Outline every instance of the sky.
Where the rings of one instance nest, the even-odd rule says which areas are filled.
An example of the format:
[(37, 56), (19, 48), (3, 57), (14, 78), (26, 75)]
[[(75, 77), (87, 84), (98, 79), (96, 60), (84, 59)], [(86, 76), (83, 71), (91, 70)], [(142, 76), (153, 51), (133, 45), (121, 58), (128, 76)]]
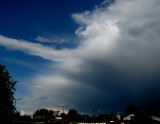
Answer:
[(92, 110), (102, 110), (98, 113), (107, 113), (112, 111), (124, 113), (126, 105), (133, 104), (142, 109), (151, 104), (159, 107), (160, 101), (160, 39), (159, 35), (160, 31), (160, 0), (70, 0), (0, 0), (0, 64), (5, 65), (9, 71), (13, 79), (18, 81), (16, 87), (15, 98), (23, 98), (16, 103), (17, 110), (23, 113), (32, 114), (38, 109), (43, 108), (58, 110), (63, 110), (57, 106), (68, 105), (66, 111), (70, 109), (76, 109), (78, 112), (91, 114)]

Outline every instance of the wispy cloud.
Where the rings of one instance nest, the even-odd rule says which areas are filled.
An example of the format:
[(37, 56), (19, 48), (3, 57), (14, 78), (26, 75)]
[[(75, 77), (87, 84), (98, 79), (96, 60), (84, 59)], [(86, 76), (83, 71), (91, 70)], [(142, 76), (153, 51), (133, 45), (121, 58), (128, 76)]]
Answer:
[[(6, 58), (2, 59), (6, 62), (13, 63), (11, 64), (16, 64), (24, 66), (33, 70), (39, 71), (43, 71), (44, 70), (40, 68), (40, 65), (38, 66), (33, 65), (33, 63), (28, 62), (17, 59), (13, 59)], [(41, 66), (42, 68), (42, 65)]]
[(68, 39), (62, 38), (58, 39), (58, 38), (55, 39), (51, 38), (53, 39), (40, 36), (38, 36), (34, 39), (37, 41), (44, 43), (57, 43), (61, 44), (69, 42), (68, 41)]
[(45, 59), (47, 59), (53, 61), (60, 61), (65, 59), (66, 57), (66, 60), (69, 56), (70, 57), (72, 51), (73, 51), (73, 53), (77, 51), (73, 50), (66, 49), (58, 50), (57, 50), (52, 47), (43, 45), (44, 44), (29, 42), (30, 41), (21, 40), (10, 38), (0, 35), (0, 45), (6, 47), (7, 49), (14, 50), (18, 50), (22, 51), (31, 55), (39, 56)]

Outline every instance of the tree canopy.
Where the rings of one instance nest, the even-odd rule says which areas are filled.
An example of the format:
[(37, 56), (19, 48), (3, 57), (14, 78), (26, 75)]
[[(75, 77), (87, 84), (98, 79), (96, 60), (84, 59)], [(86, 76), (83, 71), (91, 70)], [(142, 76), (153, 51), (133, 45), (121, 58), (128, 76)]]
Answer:
[(138, 108), (133, 104), (129, 105), (126, 107), (125, 115), (134, 114), (139, 114), (140, 112), (139, 108)]
[(8, 71), (5, 66), (0, 64), (0, 121), (10, 121), (12, 119), (12, 115), (15, 109), (14, 104), (13, 106), (14, 95), (13, 97), (15, 90), (15, 85), (17, 82), (18, 81), (14, 81), (11, 76), (10, 76)]
[(39, 116), (53, 116), (54, 112), (55, 111), (44, 109), (46, 108), (41, 108), (43, 109), (40, 109), (36, 111), (35, 111), (34, 115)]
[(68, 115), (68, 119), (71, 121), (75, 121), (78, 115), (77, 111), (73, 109), (74, 110), (69, 110)]

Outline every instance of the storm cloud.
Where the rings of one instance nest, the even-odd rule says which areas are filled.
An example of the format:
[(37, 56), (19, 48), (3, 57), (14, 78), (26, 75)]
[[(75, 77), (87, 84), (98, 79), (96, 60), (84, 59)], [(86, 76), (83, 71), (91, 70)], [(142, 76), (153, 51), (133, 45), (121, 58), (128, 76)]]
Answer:
[[(109, 4), (110, 1), (106, 0), (100, 5), (95, 7), (95, 9), (91, 11), (87, 11), (80, 13), (75, 13), (71, 15), (73, 19), (79, 26), (75, 33), (81, 40), (77, 48), (73, 49), (69, 49), (55, 50), (52, 48), (47, 49), (41, 45), (40, 47), (48, 51), (44, 54), (33, 54), (55, 62), (57, 57), (59, 62), (50, 65), (50, 73), (38, 74), (31, 80), (32, 83), (30, 87), (31, 93), (36, 101), (34, 105), (39, 107), (43, 103), (45, 108), (64, 104), (69, 106), (82, 112), (89, 112), (89, 110), (100, 109), (106, 112), (112, 111), (123, 111), (126, 105), (133, 103), (141, 107), (150, 104), (158, 105), (160, 96), (160, 39), (159, 35), (160, 31), (160, 0), (117, 0)], [(54, 56), (52, 56), (52, 52), (54, 52)], [(42, 98), (46, 98), (43, 102)], [(29, 109), (28, 105), (25, 109)]]
[[(37, 85), (42, 85), (43, 88), (47, 88), (43, 91), (52, 97), (54, 102), (57, 104), (69, 104), (70, 106), (79, 110), (87, 112), (91, 109), (100, 109), (104, 111), (109, 111), (113, 110), (122, 112), (126, 105), (133, 103), (139, 106), (145, 106), (148, 104), (158, 104), (160, 95), (159, 91), (160, 83), (160, 40), (159, 36), (160, 28), (159, 20), (160, 18), (160, 2), (156, 0), (151, 1), (147, 0), (136, 0), (132, 1), (124, 0), (117, 0), (108, 7), (104, 5), (97, 6), (94, 10), (81, 13), (72, 14), (72, 18), (81, 26), (74, 32), (82, 39), (79, 45), (75, 50), (78, 54), (73, 56), (58, 64), (57, 64), (55, 73), (45, 77), (39, 76), (36, 78), (39, 79)], [(39, 89), (34, 92), (39, 92)]]

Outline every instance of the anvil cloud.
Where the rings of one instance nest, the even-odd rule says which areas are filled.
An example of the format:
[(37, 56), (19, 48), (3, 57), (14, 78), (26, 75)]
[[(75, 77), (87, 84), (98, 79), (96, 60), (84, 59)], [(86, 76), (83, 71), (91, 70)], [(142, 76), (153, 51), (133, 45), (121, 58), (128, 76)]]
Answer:
[(57, 106), (61, 104), (65, 104), (82, 112), (89, 112), (90, 109), (100, 109), (104, 111), (123, 111), (123, 108), (127, 105), (133, 103), (139, 106), (145, 106), (148, 104), (153, 104), (158, 105), (160, 96), (160, 77), (160, 39), (159, 35), (160, 31), (160, 0), (117, 0), (109, 6), (105, 6), (105, 3), (110, 2), (107, 0), (102, 5), (96, 6), (94, 10), (80, 13), (75, 13), (71, 15), (75, 22), (79, 24), (79, 28), (75, 31), (76, 34), (81, 40), (79, 44), (76, 48), (72, 49), (67, 48), (59, 50), (39, 43), (32, 43), (28, 41), (13, 39), (0, 35), (0, 45), (12, 50), (19, 50), (31, 55), (39, 56), (45, 59), (50, 60), (57, 63), (50, 64), (49, 74), (44, 73), (38, 74), (31, 80), (30, 88), (33, 98), (25, 109), (29, 111), (29, 106), (37, 106), (33, 108)]

